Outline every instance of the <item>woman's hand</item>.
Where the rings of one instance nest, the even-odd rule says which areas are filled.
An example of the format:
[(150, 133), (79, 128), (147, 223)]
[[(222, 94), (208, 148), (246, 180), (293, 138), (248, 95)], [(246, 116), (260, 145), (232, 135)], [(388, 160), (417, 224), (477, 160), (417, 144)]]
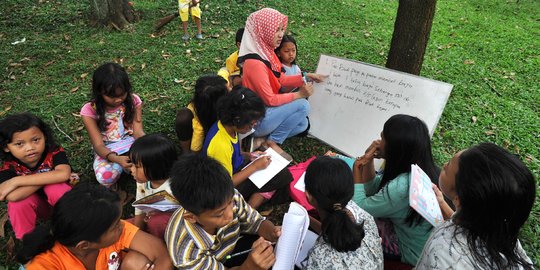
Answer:
[(307, 83), (300, 87), (299, 91), (295, 93), (299, 95), (298, 99), (299, 98), (306, 98), (312, 95), (313, 93), (313, 87), (312, 83)]
[(319, 83), (325, 80), (328, 76), (329, 75), (324, 75), (313, 73), (307, 73), (306, 76), (307, 77), (311, 80), (317, 83)]

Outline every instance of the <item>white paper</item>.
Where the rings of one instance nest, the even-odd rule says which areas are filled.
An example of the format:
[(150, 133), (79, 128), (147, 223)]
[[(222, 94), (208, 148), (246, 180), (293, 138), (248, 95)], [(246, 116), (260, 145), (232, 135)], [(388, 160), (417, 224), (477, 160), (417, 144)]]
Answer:
[(437, 199), (432, 187), (432, 182), (426, 173), (416, 164), (411, 165), (409, 200), (410, 206), (415, 210), (434, 226), (436, 226), (444, 221)]
[[(260, 170), (252, 174), (249, 178), (258, 188), (261, 188), (290, 163), (290, 161), (288, 161), (279, 154), (274, 150), (272, 148), (268, 148), (265, 152), (264, 156), (270, 156), (271, 160), (270, 164), (266, 169)], [(252, 164), (252, 162), (246, 166), (246, 167)]]
[(302, 268), (303, 268), (302, 262), (307, 258), (309, 252), (313, 247), (315, 244), (318, 237), (318, 235), (317, 234), (313, 232), (308, 230), (306, 234), (302, 245), (299, 254), (295, 263), (297, 267)]
[(281, 231), (282, 233), (276, 245), (276, 252), (275, 250), (276, 261), (272, 269), (277, 270), (289, 270), (294, 269), (294, 266), (299, 254), (309, 226), (309, 217), (307, 211), (299, 204), (293, 201), (290, 205), (289, 210), (284, 217)]
[(305, 176), (306, 172), (304, 172), (301, 176), (297, 182), (294, 186), (294, 188), (303, 192), (305, 192)]

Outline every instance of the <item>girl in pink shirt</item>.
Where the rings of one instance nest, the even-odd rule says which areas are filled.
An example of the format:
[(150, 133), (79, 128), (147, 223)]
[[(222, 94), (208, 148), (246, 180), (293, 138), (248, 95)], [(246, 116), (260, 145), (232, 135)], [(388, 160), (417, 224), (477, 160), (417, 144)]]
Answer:
[(131, 164), (127, 155), (122, 155), (128, 152), (131, 145), (135, 139), (144, 135), (142, 121), (141, 98), (132, 93), (132, 88), (127, 74), (123, 67), (115, 63), (107, 63), (97, 68), (93, 75), (92, 90), (92, 100), (83, 106), (80, 113), (94, 149), (95, 155), (93, 166), (97, 181), (104, 186), (109, 187), (117, 182), (123, 170), (129, 171)]

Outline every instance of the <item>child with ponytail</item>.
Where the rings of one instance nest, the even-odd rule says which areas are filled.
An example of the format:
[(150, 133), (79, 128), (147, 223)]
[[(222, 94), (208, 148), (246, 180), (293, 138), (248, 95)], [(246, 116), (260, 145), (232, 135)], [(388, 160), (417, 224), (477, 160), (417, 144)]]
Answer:
[(354, 193), (353, 174), (348, 165), (342, 160), (330, 157), (324, 156), (315, 159), (307, 168), (305, 178), (305, 186), (307, 199), (317, 210), (320, 216), (322, 224), (320, 234), (314, 246), (309, 252), (308, 257), (304, 263), (303, 269), (383, 269), (383, 255), (379, 237), (373, 217), (351, 200)]

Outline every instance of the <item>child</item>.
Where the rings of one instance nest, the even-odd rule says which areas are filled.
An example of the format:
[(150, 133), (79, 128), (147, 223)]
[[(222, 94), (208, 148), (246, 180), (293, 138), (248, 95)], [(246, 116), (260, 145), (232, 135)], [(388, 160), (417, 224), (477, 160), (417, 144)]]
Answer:
[(72, 188), (66, 183), (70, 177), (71, 169), (67, 156), (63, 148), (55, 143), (51, 130), (41, 119), (29, 113), (21, 113), (5, 117), (0, 123), (0, 157), (3, 163), (0, 169), (0, 200), (7, 200), (8, 215), (17, 239), (22, 239), (25, 234), (33, 230), (38, 217), (47, 219), (51, 209), (64, 194)]
[[(136, 191), (136, 200), (138, 200), (163, 190), (167, 192), (172, 196), (169, 180), (171, 167), (177, 159), (177, 153), (174, 145), (170, 140), (163, 136), (156, 134), (142, 136), (134, 142), (130, 150), (129, 156), (132, 164), (131, 172), (137, 184)], [(165, 228), (172, 212), (163, 212), (155, 211), (147, 213), (135, 208), (135, 216), (133, 222), (137, 227), (163, 240)]]
[(171, 174), (171, 189), (175, 197), (182, 206), (172, 215), (165, 233), (165, 239), (168, 251), (175, 267), (182, 269), (223, 269), (226, 256), (232, 253), (235, 247), (243, 249), (239, 239), (240, 233), (257, 234), (261, 237), (253, 243), (252, 250), (247, 258), (240, 267), (240, 269), (269, 269), (275, 261), (272, 245), (269, 241), (275, 242), (281, 233), (280, 229), (264, 218), (246, 203), (241, 195), (234, 189), (228, 173), (218, 161), (201, 155), (184, 155), (174, 164)]
[(248, 199), (252, 207), (256, 208), (264, 202), (263, 198), (251, 196), (257, 192), (267, 192), (279, 189), (280, 193), (287, 192), (292, 177), (288, 178), (279, 174), (271, 180), (259, 190), (250, 180), (246, 181), (250, 175), (259, 170), (265, 169), (271, 162), (270, 157), (262, 157), (257, 159), (244, 169), (242, 169), (245, 164), (245, 160), (254, 160), (256, 155), (261, 155), (259, 152), (251, 154), (241, 152), (238, 134), (247, 133), (252, 130), (259, 120), (263, 118), (265, 114), (264, 102), (252, 91), (246, 88), (241, 87), (237, 87), (220, 99), (218, 106), (218, 117), (219, 121), (212, 126), (206, 136), (203, 147), (203, 153), (208, 156), (216, 159), (225, 167), (232, 179), (234, 185), (244, 197)]
[(284, 35), (280, 44), (275, 50), (275, 52), (282, 64), (286, 75), (295, 75), (302, 74), (301, 70), (296, 63), (297, 48), (297, 44), (294, 38), (290, 35)]
[(188, 21), (190, 12), (191, 12), (192, 18), (195, 23), (197, 27), (197, 31), (196, 38), (200, 40), (203, 39), (202, 32), (201, 21), (201, 17), (200, 0), (178, 0), (180, 18), (183, 26), (184, 34), (182, 38), (184, 41), (188, 41), (190, 38), (188, 31)]
[(209, 129), (217, 120), (217, 100), (228, 92), (227, 83), (222, 77), (212, 74), (208, 75), (204, 75), (197, 79), (195, 86), (195, 92), (192, 101), (188, 104), (187, 108), (183, 108), (178, 111), (176, 117), (175, 128), (180, 144), (183, 153), (197, 152), (201, 151), (205, 136)]
[(226, 60), (226, 67), (222, 68), (218, 71), (218, 75), (222, 76), (223, 78), (227, 80), (229, 88), (233, 89), (232, 88), (238, 85), (241, 85), (240, 69), (237, 64), (238, 56), (238, 50), (240, 47), (244, 31), (244, 28), (239, 28), (236, 33), (235, 38), (237, 50), (230, 55)]
[(129, 171), (131, 164), (128, 157), (124, 155), (129, 149), (135, 139), (144, 135), (142, 121), (142, 102), (139, 96), (132, 93), (132, 89), (126, 70), (116, 63), (106, 63), (96, 69), (92, 79), (92, 99), (82, 107), (80, 112), (84, 124), (89, 136), (95, 152), (95, 157), (93, 165), (97, 180), (102, 186), (111, 187), (118, 180), (123, 170)]
[(77, 185), (74, 189), (66, 193), (58, 202), (54, 208), (50, 227), (42, 225), (24, 237), (22, 249), (17, 255), (17, 260), (25, 266), (27, 270), (42, 269), (94, 269), (99, 270), (122, 269), (172, 269), (171, 262), (167, 255), (163, 241), (140, 230), (135, 226), (120, 219), (122, 211), (120, 200), (118, 194), (101, 186), (86, 183)]
[[(386, 218), (395, 232), (395, 237), (392, 232), (386, 231), (380, 232), (383, 240), (385, 255), (392, 259), (397, 259), (410, 265), (415, 265), (422, 251), (424, 245), (433, 227), (415, 211), (409, 205), (409, 189), (411, 164), (417, 164), (433, 181), (437, 178), (439, 170), (433, 161), (429, 133), (427, 127), (424, 122), (415, 117), (407, 115), (394, 115), (385, 122), (380, 140), (375, 140), (366, 151), (365, 155), (355, 161), (353, 168), (356, 183), (355, 188), (354, 201), (375, 218)], [(376, 175), (373, 161), (375, 157), (385, 158), (384, 173)], [(386, 229), (385, 225), (380, 227)]]
[(352, 201), (354, 190), (353, 175), (348, 165), (342, 160), (335, 158), (324, 156), (313, 160), (306, 170), (305, 179), (306, 198), (317, 210), (322, 221), (322, 231), (317, 232), (321, 235), (309, 253), (303, 269), (383, 269), (383, 255), (381, 247), (381, 240), (378, 234), (374, 218)]
[[(518, 158), (507, 151), (491, 143), (483, 143), (457, 153), (444, 167), (439, 177), (439, 184), (444, 195), (452, 200), (457, 210), (449, 220), (435, 228), (426, 244), (416, 269), (534, 269), (533, 264), (522, 248), (518, 239), (519, 231), (526, 221), (531, 211), (535, 198), (535, 182), (532, 173)], [(438, 195), (441, 208), (450, 209), (439, 190), (434, 187)]]

